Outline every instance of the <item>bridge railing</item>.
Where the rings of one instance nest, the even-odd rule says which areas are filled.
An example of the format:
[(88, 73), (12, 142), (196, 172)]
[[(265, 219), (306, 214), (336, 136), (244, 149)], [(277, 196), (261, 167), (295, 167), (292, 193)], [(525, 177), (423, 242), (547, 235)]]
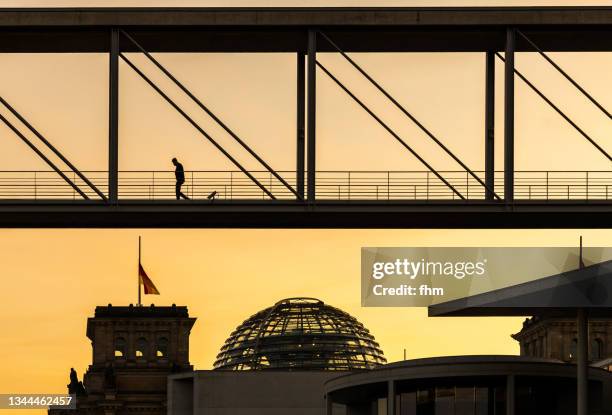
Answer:
[[(399, 200), (428, 201), (458, 200), (458, 196), (431, 172), (419, 171), (318, 171), (316, 175), (316, 195), (319, 200), (357, 200), (390, 201)], [(515, 200), (612, 200), (612, 171), (515, 171)], [(214, 191), (216, 199), (231, 200), (266, 200), (270, 198), (253, 181), (240, 171), (186, 171), (182, 190), (189, 198), (205, 200)], [(81, 196), (53, 171), (0, 171), (0, 200), (82, 200)], [(119, 198), (126, 200), (171, 200), (175, 198), (175, 179), (173, 171), (119, 171)], [(468, 200), (484, 200), (486, 192), (482, 185), (468, 173), (459, 171), (442, 171), (442, 176), (460, 193)], [(250, 173), (278, 199), (292, 200), (296, 197), (277, 179), (270, 172), (256, 171)], [(85, 175), (105, 194), (108, 190), (108, 174), (104, 171), (85, 171)], [(66, 172), (67, 176), (93, 200), (99, 200), (98, 196), (74, 172)], [(495, 172), (495, 192), (503, 199), (503, 172)], [(294, 171), (282, 171), (278, 172), (291, 186), (296, 187), (296, 175)], [(484, 180), (484, 171), (474, 172)]]
[[(51, 171), (0, 171), (0, 200), (82, 200), (81, 195), (55, 172)], [(108, 185), (107, 187), (108, 176), (107, 172), (97, 171), (82, 172), (100, 191), (106, 194), (108, 193)], [(93, 200), (98, 200), (99, 196), (75, 173), (71, 171), (62, 172), (84, 192), (87, 196)]]

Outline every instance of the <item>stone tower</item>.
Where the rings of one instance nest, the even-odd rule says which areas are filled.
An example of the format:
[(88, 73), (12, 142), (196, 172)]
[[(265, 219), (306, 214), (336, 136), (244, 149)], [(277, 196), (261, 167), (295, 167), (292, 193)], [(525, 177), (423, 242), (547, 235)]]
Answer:
[[(512, 337), (520, 343), (520, 352), (522, 356), (526, 356), (557, 359), (562, 361), (571, 362), (576, 359), (577, 339), (576, 319), (544, 317), (533, 317), (525, 320), (522, 329)], [(612, 356), (612, 319), (594, 317), (589, 319), (589, 359), (590, 363), (596, 363)]]
[(174, 305), (170, 307), (140, 306), (117, 307), (109, 305), (105, 307), (96, 307), (95, 315), (87, 320), (87, 337), (91, 340), (93, 349), (93, 360), (83, 378), (84, 393), (77, 397), (77, 405), (78, 413), (83, 414), (119, 415), (136, 412), (140, 415), (161, 415), (166, 413), (166, 396), (167, 378), (169, 374), (194, 370), (189, 361), (189, 336), (196, 319), (189, 317), (187, 307), (179, 307)]

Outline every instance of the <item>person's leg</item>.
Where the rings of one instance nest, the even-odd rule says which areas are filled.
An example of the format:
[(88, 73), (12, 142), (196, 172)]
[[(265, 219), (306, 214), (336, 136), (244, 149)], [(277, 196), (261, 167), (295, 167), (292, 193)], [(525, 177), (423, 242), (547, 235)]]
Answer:
[(178, 186), (178, 190), (177, 199), (181, 197), (186, 200), (190, 199), (181, 191), (181, 186), (185, 183), (182, 180)]
[(176, 199), (178, 200), (180, 199), (181, 191), (181, 183), (177, 181), (175, 189), (176, 195)]
[(189, 200), (189, 196), (188, 198), (184, 193), (181, 192), (180, 194), (185, 200)]

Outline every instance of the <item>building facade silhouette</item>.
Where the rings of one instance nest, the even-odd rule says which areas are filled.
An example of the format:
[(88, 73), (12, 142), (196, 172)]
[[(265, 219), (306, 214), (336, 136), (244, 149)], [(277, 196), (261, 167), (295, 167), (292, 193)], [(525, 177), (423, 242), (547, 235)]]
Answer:
[[(520, 354), (524, 356), (555, 359), (567, 362), (572, 362), (576, 361), (577, 345), (577, 328), (575, 319), (563, 318), (541, 317), (535, 316), (525, 320), (520, 331), (511, 336), (520, 343)], [(608, 318), (601, 318), (591, 317), (589, 321), (589, 359), (590, 363), (596, 363), (612, 357), (612, 320)]]
[[(96, 308), (94, 317), (88, 318), (87, 325), (87, 336), (91, 341), (93, 350), (92, 361), (83, 377), (82, 385), (84, 390), (77, 391), (77, 414), (123, 414), (136, 412), (141, 415), (159, 415), (166, 414), (167, 379), (169, 375), (192, 371), (193, 368), (189, 361), (189, 336), (196, 319), (189, 317), (187, 307), (182, 306), (158, 307), (126, 306), (118, 307), (110, 305)], [(75, 414), (75, 411), (49, 410), (50, 414)], [(69, 392), (72, 385), (68, 385)]]
[[(196, 319), (189, 316), (187, 307), (104, 306), (96, 308), (94, 317), (87, 320), (87, 336), (92, 341), (93, 359), (80, 383), (76, 373), (71, 371), (68, 390), (77, 395), (77, 411), (50, 409), (50, 415), (224, 415), (231, 414), (254, 415), (447, 415), (499, 415), (574, 414), (576, 405), (575, 382), (575, 365), (564, 356), (571, 350), (572, 326), (565, 321), (529, 319), (515, 338), (525, 344), (523, 356), (454, 356), (407, 360), (384, 364), (384, 356), (373, 336), (361, 323), (341, 310), (311, 298), (293, 298), (280, 301), (248, 318), (232, 332), (219, 353), (214, 370), (194, 370), (189, 360), (189, 336)], [(588, 369), (590, 414), (605, 415), (612, 413), (612, 374), (601, 366), (593, 365)], [(594, 319), (591, 328), (593, 341), (602, 341), (600, 352), (606, 354), (608, 322)], [(349, 368), (349, 362), (374, 363), (369, 367)], [(540, 343), (547, 357), (530, 356), (526, 353), (540, 353)]]

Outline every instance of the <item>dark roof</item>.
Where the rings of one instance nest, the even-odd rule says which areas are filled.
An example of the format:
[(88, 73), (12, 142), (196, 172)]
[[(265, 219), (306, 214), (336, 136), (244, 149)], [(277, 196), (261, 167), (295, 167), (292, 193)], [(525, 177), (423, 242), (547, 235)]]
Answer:
[[(393, 363), (368, 371), (355, 371), (335, 377), (324, 382), (324, 389), (327, 394), (332, 394), (334, 403), (352, 403), (363, 397), (376, 397), (387, 392), (387, 381), (393, 381), (408, 385), (412, 384), (425, 385), (433, 383), (442, 384), (449, 381), (459, 383), (464, 380), (476, 385), (480, 382), (489, 383), (495, 379), (504, 379), (509, 375), (539, 379), (543, 377), (561, 379), (576, 379), (576, 364), (567, 363), (557, 360), (518, 356), (488, 355), (474, 356), (448, 356), (408, 360)], [(607, 384), (611, 381), (612, 375), (606, 370), (590, 366), (587, 371), (590, 379)]]
[[(516, 26), (525, 30), (540, 47), (547, 50), (612, 50), (612, 7), (598, 6), (576, 7), (464, 7), (286, 8), (0, 8), (0, 52), (105, 52), (109, 50), (109, 31), (112, 26), (134, 31), (148, 51), (169, 52), (293, 52), (306, 50), (307, 29), (320, 29), (331, 32), (339, 45), (348, 51), (470, 51), (503, 50), (506, 26)], [(527, 43), (519, 38), (516, 50), (532, 50)], [(319, 51), (332, 51), (331, 46), (319, 41)], [(128, 51), (136, 50), (123, 41), (121, 47)]]
[(113, 306), (109, 304), (108, 306), (97, 306), (95, 310), (95, 318), (145, 318), (149, 317), (160, 318), (189, 318), (187, 306), (178, 306), (174, 305), (170, 306), (136, 306), (132, 305), (128, 306)]
[(612, 260), (593, 265), (580, 269), (569, 271), (543, 278), (477, 295), (429, 306), (429, 316), (522, 316), (531, 315), (574, 316), (578, 308), (587, 308), (591, 316), (612, 316)]

